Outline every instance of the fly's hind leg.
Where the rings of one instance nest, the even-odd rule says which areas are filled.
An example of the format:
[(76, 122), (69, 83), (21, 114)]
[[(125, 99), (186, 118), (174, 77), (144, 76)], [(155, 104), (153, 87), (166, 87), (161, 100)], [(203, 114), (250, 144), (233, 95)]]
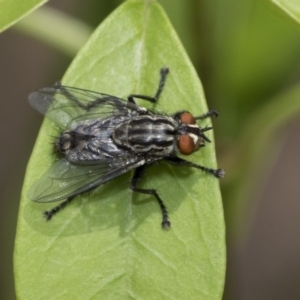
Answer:
[[(77, 196), (79, 195), (79, 193), (69, 197), (58, 205), (53, 208), (49, 210), (44, 212), (43, 214), (47, 221), (51, 220), (51, 218), (61, 210), (68, 204)], [(96, 188), (97, 186), (90, 188), (84, 191), (87, 192), (88, 192)]]
[(167, 74), (169, 73), (169, 69), (166, 67), (160, 69), (160, 79), (158, 87), (156, 92), (154, 96), (149, 96), (137, 94), (133, 94), (129, 96), (128, 97), (128, 101), (132, 103), (135, 103), (134, 98), (145, 100), (150, 102), (155, 103), (157, 102), (162, 92), (165, 85)]
[(64, 201), (60, 203), (60, 204), (49, 210), (44, 212), (43, 214), (47, 221), (51, 220), (51, 218), (61, 210), (75, 198), (75, 196), (71, 196), (73, 197), (70, 197)]
[(145, 169), (145, 166), (139, 166), (135, 171), (133, 178), (132, 178), (130, 187), (133, 191), (145, 194), (149, 194), (154, 196), (158, 202), (162, 213), (162, 223), (161, 223), (163, 228), (168, 229), (171, 227), (171, 223), (169, 220), (167, 209), (161, 198), (160, 198), (155, 189), (145, 189), (137, 188), (137, 186), (141, 179)]

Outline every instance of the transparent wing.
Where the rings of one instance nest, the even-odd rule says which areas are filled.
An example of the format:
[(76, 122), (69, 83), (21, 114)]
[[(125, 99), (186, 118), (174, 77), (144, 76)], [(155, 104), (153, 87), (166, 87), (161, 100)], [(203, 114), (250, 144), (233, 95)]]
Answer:
[(89, 190), (125, 173), (130, 170), (144, 164), (144, 161), (137, 159), (133, 160), (129, 163), (123, 160), (117, 160), (115, 159), (109, 163), (94, 166), (88, 165), (84, 166), (71, 164), (64, 158), (55, 163), (30, 189), (28, 193), (29, 200), (30, 199), (37, 202), (53, 202), (68, 198), (69, 197), (75, 196)]
[(141, 108), (135, 104), (113, 96), (92, 91), (71, 87), (63, 86), (57, 83), (52, 87), (48, 87), (42, 88), (34, 92), (29, 95), (29, 102), (31, 106), (44, 115), (57, 125), (60, 127), (65, 128), (71, 121), (83, 119), (101, 118), (105, 118), (112, 115), (127, 115), (134, 111), (141, 111)]

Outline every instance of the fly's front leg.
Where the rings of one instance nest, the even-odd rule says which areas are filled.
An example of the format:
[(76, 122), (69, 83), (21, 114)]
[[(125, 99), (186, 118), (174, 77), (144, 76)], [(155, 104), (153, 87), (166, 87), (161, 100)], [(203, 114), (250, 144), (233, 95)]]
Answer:
[(225, 171), (221, 169), (214, 169), (205, 167), (185, 160), (178, 157), (169, 157), (164, 159), (171, 164), (178, 166), (186, 166), (196, 168), (213, 175), (214, 176), (218, 178), (223, 178), (225, 174)]
[(134, 98), (140, 99), (148, 101), (152, 103), (156, 103), (158, 100), (162, 92), (165, 85), (167, 74), (169, 73), (169, 69), (165, 67), (160, 70), (160, 79), (158, 87), (156, 92), (154, 96), (148, 96), (136, 94), (131, 94), (133, 95), (128, 96), (128, 101), (132, 103), (135, 103)]
[[(212, 109), (213, 110), (210, 110), (206, 113), (202, 115), (194, 117), (196, 121), (200, 119), (202, 120), (206, 118), (213, 117), (218, 117), (218, 112), (216, 110)], [(189, 111), (184, 110), (183, 111), (179, 111), (174, 114), (173, 117), (174, 119), (179, 120), (180, 120), (180, 116), (184, 113)]]
[(135, 171), (133, 178), (132, 178), (130, 187), (133, 191), (145, 194), (149, 194), (154, 196), (158, 202), (160, 206), (162, 214), (162, 227), (166, 229), (170, 229), (171, 224), (169, 220), (167, 209), (162, 200), (157, 193), (155, 189), (145, 189), (137, 188), (137, 186), (141, 179), (143, 175), (145, 168), (145, 166), (139, 166)]
[(218, 114), (217, 110), (211, 109), (213, 110), (210, 110), (206, 113), (202, 115), (198, 116), (195, 117), (196, 120), (200, 119), (204, 119), (210, 117), (218, 117), (219, 114)]

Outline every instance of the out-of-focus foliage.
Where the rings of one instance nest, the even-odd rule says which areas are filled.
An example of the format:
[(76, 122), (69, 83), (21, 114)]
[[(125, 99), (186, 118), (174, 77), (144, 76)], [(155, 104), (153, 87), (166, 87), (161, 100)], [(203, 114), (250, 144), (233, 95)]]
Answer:
[[(43, 6), (18, 22), (14, 27), (16, 29), (20, 32), (24, 33), (57, 49), (61, 52), (73, 57), (77, 54), (78, 51), (87, 40), (92, 33), (93, 28), (86, 24), (86, 23), (59, 11), (48, 6)], [(74, 36), (74, 32), (76, 32), (76, 36)]]
[[(221, 112), (225, 119), (221, 128), (216, 124), (218, 144), (222, 150), (219, 163), (227, 170), (227, 176), (223, 182), (224, 203), (226, 211), (227, 226), (234, 226), (229, 234), (236, 232), (243, 228), (243, 222), (236, 223), (237, 219), (246, 220), (246, 209), (253, 194), (250, 192), (268, 169), (270, 161), (267, 157), (271, 158), (273, 137), (276, 131), (276, 143), (280, 147), (280, 140), (278, 136), (278, 128), (288, 121), (300, 111), (300, 106), (296, 104), (299, 98), (298, 94), (290, 91), (296, 91), (299, 83), (297, 75), (300, 65), (300, 33), (288, 22), (277, 15), (263, 2), (254, 0), (250, 1), (206, 1), (205, 11), (209, 30), (209, 49), (209, 66), (210, 70), (207, 87), (208, 97)], [(292, 94), (294, 98), (289, 101), (295, 103), (292, 110), (287, 105), (287, 100)], [(265, 128), (272, 129), (265, 135)], [(199, 14), (203, 13), (199, 7)], [(266, 151), (270, 151), (266, 158)], [(276, 98), (276, 111), (274, 102)]]
[(300, 2), (297, 0), (270, 0), (271, 2), (277, 6), (278, 6), (279, 10), (280, 10), (286, 13), (288, 17), (293, 19), (294, 20), (300, 25)]
[(15, 23), (29, 13), (46, 2), (48, 1), (46, 0), (24, 0), (20, 1), (10, 0), (1, 0), (0, 5), (0, 32), (4, 30)]

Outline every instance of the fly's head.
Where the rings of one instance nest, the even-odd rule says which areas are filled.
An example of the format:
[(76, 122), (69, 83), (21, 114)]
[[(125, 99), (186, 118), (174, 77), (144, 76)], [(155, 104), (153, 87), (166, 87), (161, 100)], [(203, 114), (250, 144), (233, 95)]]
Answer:
[(178, 135), (179, 133), (177, 144), (178, 142), (178, 148), (181, 154), (185, 155), (189, 155), (195, 152), (201, 147), (205, 146), (205, 142), (212, 142), (205, 136), (204, 132), (212, 129), (212, 127), (201, 128), (196, 122), (197, 119), (201, 119), (203, 116), (195, 117), (190, 113), (185, 111), (176, 115), (179, 122)]

